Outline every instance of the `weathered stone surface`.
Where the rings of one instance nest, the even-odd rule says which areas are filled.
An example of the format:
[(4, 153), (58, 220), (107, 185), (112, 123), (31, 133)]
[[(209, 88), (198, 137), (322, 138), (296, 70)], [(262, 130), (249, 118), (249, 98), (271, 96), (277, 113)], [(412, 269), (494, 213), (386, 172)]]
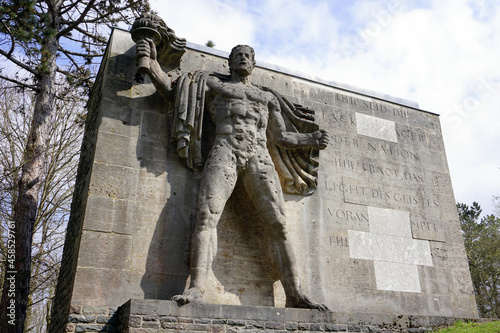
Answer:
[(395, 126), (395, 122), (371, 116), (365, 115), (361, 113), (356, 113), (356, 117), (357, 129), (358, 134), (394, 142), (397, 142), (397, 138)]
[[(418, 110), (415, 103), (323, 82), (313, 82), (300, 75), (257, 67), (253, 73), (253, 83), (274, 89), (291, 101), (316, 110), (316, 122), (330, 133), (330, 145), (320, 153), (317, 190), (308, 197), (284, 194), (284, 209), (289, 240), (297, 250), (298, 274), (307, 293), (333, 310), (353, 314), (377, 312), (381, 316), (391, 316), (396, 313), (408, 316), (458, 316), (473, 317), (477, 315), (446, 159), (438, 115)], [(147, 76), (142, 83), (135, 82), (135, 45), (127, 32), (115, 29), (91, 102), (85, 146), (72, 216), (60, 285), (58, 289), (60, 313), (68, 311), (70, 303), (75, 306), (118, 307), (130, 298), (156, 298), (167, 299), (184, 291), (189, 273), (189, 245), (197, 214), (197, 199), (201, 173), (187, 169), (172, 143), (173, 102), (164, 102)], [(207, 281), (207, 298), (211, 303), (244, 305), (241, 310), (243, 320), (258, 320), (263, 312), (256, 305), (284, 304), (284, 292), (272, 269), (268, 233), (251, 199), (238, 183), (221, 216), (218, 228), (218, 244), (214, 251), (213, 266)], [(183, 57), (180, 70), (171, 75), (174, 80), (182, 73), (197, 70), (228, 72), (227, 55), (203, 48), (191, 47)], [(200, 310), (208, 316), (223, 310), (218, 304), (213, 307), (189, 306), (184, 314), (191, 317)], [(280, 309), (270, 315), (269, 321), (283, 322), (284, 310)], [(343, 323), (323, 329), (347, 330), (348, 318)], [(438, 320), (420, 322), (423, 327), (433, 326)], [(409, 270), (401, 270), (401, 266), (390, 268), (390, 264), (409, 265)], [(172, 313), (169, 308), (162, 312), (166, 316)], [(164, 71), (172, 69), (163, 63)]]
[(79, 333), (90, 332), (105, 332), (106, 330), (106, 326), (104, 325), (87, 325), (79, 324), (81, 325), (76, 325), (76, 327), (75, 332)]
[(96, 316), (88, 315), (80, 315), (72, 314), (68, 317), (68, 321), (71, 323), (92, 323), (96, 321)]
[[(132, 237), (128, 235), (116, 235), (109, 233), (105, 233), (89, 231), (85, 231), (82, 236), (82, 240), (80, 258), (79, 258), (81, 267), (92, 267), (94, 268), (109, 267), (109, 269), (121, 269), (126, 268), (130, 265), (132, 246)], [(95, 248), (101, 249), (97, 253), (91, 250)]]

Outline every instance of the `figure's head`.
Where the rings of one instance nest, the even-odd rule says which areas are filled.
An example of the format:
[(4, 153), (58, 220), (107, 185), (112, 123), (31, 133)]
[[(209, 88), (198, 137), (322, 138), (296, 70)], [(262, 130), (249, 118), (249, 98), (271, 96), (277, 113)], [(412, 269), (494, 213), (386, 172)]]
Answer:
[(228, 61), (229, 67), (231, 74), (234, 71), (240, 74), (250, 75), (256, 63), (255, 58), (255, 52), (253, 48), (247, 45), (236, 45), (232, 50), (229, 56)]

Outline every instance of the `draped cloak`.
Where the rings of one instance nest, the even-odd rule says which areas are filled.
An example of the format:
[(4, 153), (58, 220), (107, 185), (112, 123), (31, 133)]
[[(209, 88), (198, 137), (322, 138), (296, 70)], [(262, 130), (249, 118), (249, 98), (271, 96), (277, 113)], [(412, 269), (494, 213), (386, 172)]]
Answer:
[[(213, 75), (224, 81), (230, 78), (226, 75), (197, 71), (182, 74), (177, 83), (175, 95), (175, 112), (174, 116), (173, 137), (176, 142), (178, 155), (185, 160), (188, 167), (195, 170), (202, 170), (204, 163), (201, 147), (203, 120), (205, 115), (206, 89), (206, 80), (209, 75)], [(317, 186), (317, 182), (319, 149), (313, 148), (283, 148), (276, 145), (271, 137), (269, 127), (267, 133), (267, 147), (280, 179), (282, 188), (284, 192), (293, 194), (308, 195), (313, 193)], [(318, 125), (314, 123), (314, 111), (292, 103), (280, 94), (267, 87), (258, 87), (263, 90), (272, 93), (278, 100), (282, 116), (284, 120), (287, 132), (302, 133), (311, 133), (319, 129)]]

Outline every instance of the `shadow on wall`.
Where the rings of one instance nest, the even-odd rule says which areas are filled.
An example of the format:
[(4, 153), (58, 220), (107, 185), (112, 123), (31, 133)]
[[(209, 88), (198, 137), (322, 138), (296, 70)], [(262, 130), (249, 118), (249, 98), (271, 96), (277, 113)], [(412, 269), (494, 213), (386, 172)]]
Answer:
[[(189, 242), (196, 215), (196, 194), (199, 182), (199, 176), (188, 170), (179, 159), (170, 140), (171, 116), (172, 104), (161, 98), (147, 77), (142, 83), (137, 81), (135, 62), (135, 46), (124, 53), (111, 57), (107, 63), (105, 81), (101, 90), (103, 104), (101, 124), (99, 128), (102, 148), (97, 149), (100, 155), (97, 161), (114, 165), (118, 169), (127, 170), (130, 179), (115, 179), (120, 175), (114, 175), (102, 185), (120, 190), (115, 200), (126, 203), (127, 211), (114, 213), (124, 217), (114, 222), (117, 226), (117, 232), (132, 236), (132, 248), (129, 260), (125, 260), (120, 268), (131, 273), (120, 276), (121, 298), (168, 299), (174, 295), (182, 292), (189, 274)], [(119, 206), (110, 201), (108, 210), (120, 210)]]
[(211, 294), (207, 291), (207, 298), (213, 298), (214, 302), (258, 306), (275, 306), (273, 285), (277, 278), (273, 268), (269, 245), (270, 241), (267, 228), (247, 194), (242, 182), (238, 181), (232, 195), (228, 201), (218, 226), (218, 251), (213, 263), (213, 275), (209, 279)]
[[(171, 141), (172, 113), (172, 105), (162, 99), (156, 92), (152, 98), (156, 100), (149, 110), (144, 110), (142, 115), (141, 128), (137, 142), (136, 153), (141, 165), (142, 170), (139, 184), (141, 196), (136, 200), (143, 202), (144, 206), (154, 205), (154, 216), (145, 219), (154, 226), (154, 230), (144, 237), (149, 244), (145, 261), (145, 267), (140, 284), (144, 294), (144, 299), (169, 299), (173, 296), (183, 292), (189, 275), (189, 248), (190, 238), (196, 219), (196, 201), (200, 175), (188, 169), (176, 154), (174, 145)], [(151, 212), (146, 210), (141, 212), (143, 216), (149, 216)]]

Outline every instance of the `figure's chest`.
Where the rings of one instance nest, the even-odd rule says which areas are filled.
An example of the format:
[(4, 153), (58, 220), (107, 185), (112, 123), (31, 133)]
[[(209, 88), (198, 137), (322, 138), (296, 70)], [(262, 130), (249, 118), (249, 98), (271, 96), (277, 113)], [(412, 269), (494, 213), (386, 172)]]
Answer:
[(216, 119), (220, 121), (224, 119), (231, 119), (232, 122), (238, 122), (242, 121), (248, 124), (255, 123), (263, 123), (267, 124), (268, 112), (267, 104), (263, 103), (263, 102), (248, 98), (245, 95), (236, 97), (234, 96), (230, 96), (216, 95), (211, 105), (210, 103), (211, 112)]
[(266, 93), (258, 88), (250, 85), (246, 85), (239, 83), (223, 82), (216, 90), (217, 95), (224, 99), (246, 100), (255, 103), (266, 105), (268, 101), (268, 97)]

